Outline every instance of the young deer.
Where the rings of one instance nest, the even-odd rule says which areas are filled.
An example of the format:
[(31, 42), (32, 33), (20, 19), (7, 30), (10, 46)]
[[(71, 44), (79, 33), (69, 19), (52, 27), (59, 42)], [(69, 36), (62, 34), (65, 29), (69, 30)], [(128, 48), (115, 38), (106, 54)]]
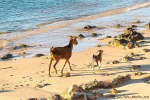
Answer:
[(58, 63), (60, 59), (65, 59), (66, 60), (64, 65), (61, 71), (61, 74), (63, 74), (63, 70), (67, 62), (68, 62), (70, 69), (72, 72), (72, 68), (71, 68), (69, 60), (72, 55), (72, 53), (73, 45), (77, 45), (78, 43), (76, 39), (76, 37), (70, 36), (70, 39), (69, 44), (63, 47), (52, 47), (50, 50), (50, 54), (51, 54), (50, 58), (49, 71), (49, 77), (51, 77), (50, 71), (52, 62), (54, 59), (56, 61), (54, 65), (53, 66), (55, 70), (56, 75), (57, 73), (56, 64)]
[(94, 62), (96, 62), (98, 67), (98, 62), (100, 62), (100, 64), (99, 69), (101, 66), (102, 56), (103, 50), (97, 50), (99, 51), (96, 51), (100, 53), (98, 55), (94, 55), (93, 53), (93, 55), (92, 68), (94, 71)]

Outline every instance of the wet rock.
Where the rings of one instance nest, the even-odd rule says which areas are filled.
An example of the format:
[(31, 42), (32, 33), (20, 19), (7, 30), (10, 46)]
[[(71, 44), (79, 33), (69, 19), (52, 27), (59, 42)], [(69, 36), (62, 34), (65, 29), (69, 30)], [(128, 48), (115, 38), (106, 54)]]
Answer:
[(95, 26), (92, 26), (88, 25), (83, 28), (85, 29), (90, 30), (98, 27)]
[(137, 27), (137, 25), (131, 25), (131, 28), (136, 29)]
[(82, 34), (79, 34), (77, 37), (80, 39), (86, 37)]
[(116, 28), (120, 28), (121, 26), (122, 25), (118, 24), (117, 23)]
[(11, 54), (5, 54), (7, 55), (2, 56), (2, 60), (4, 60), (12, 58), (14, 56)]
[(101, 44), (99, 44), (95, 47), (101, 47)]
[(134, 24), (137, 24), (142, 23), (140, 22), (142, 21), (138, 20), (134, 22), (136, 23)]
[(91, 37), (95, 37), (99, 35), (96, 33), (91, 33), (90, 35)]
[(19, 45), (11, 47), (11, 50), (16, 50), (26, 48), (31, 47), (33, 47), (25, 44), (19, 44)]
[(37, 57), (46, 56), (44, 54), (36, 54), (35, 57)]

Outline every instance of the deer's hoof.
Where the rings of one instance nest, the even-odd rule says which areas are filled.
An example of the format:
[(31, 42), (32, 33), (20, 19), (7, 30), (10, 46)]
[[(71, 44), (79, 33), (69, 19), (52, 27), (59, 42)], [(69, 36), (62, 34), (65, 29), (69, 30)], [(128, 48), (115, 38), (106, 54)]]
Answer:
[(70, 69), (70, 71), (73, 71), (73, 69)]
[(51, 75), (48, 76), (51, 77)]

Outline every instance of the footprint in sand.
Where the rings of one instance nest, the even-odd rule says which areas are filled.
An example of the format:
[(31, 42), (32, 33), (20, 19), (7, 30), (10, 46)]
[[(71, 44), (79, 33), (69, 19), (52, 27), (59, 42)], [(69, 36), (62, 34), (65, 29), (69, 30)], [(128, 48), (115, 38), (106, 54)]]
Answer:
[(15, 75), (10, 75), (10, 77), (14, 76)]

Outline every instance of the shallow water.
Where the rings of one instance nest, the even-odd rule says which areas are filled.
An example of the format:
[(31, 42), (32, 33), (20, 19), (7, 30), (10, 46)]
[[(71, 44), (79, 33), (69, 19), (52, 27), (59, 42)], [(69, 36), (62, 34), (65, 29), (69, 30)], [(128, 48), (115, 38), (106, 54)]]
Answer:
[(107, 10), (111, 10), (112, 9), (125, 7), (134, 5), (139, 4), (141, 4), (149, 2), (149, 0), (121, 0), (121, 3), (120, 0), (35, 0), (0, 0), (0, 32), (12, 32), (16, 31), (32, 29), (33, 28), (37, 28), (38, 23), (39, 24), (42, 25), (42, 23), (53, 22), (60, 21), (58, 20), (71, 19), (78, 18), (82, 16), (92, 15), (95, 14), (103, 12)]

